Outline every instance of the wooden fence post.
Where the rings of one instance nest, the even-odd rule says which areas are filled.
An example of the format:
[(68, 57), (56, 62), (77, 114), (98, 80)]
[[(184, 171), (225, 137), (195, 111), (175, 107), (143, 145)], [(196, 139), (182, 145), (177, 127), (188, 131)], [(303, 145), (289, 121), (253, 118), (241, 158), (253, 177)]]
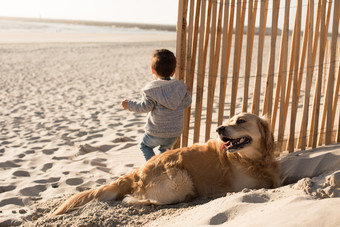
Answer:
[(251, 70), (251, 66), (253, 47), (254, 34), (255, 26), (257, 7), (257, 5), (258, 1), (256, 0), (253, 4), (253, 0), (249, 0), (248, 5), (248, 18), (247, 33), (247, 37), (246, 58), (246, 64), (244, 78), (244, 91), (242, 108), (242, 112), (247, 112), (248, 106), (249, 86), (250, 74)]
[(325, 92), (325, 87), (327, 83), (326, 81), (327, 77), (327, 68), (329, 63), (328, 60), (328, 55), (330, 51), (329, 48), (329, 43), (330, 42), (326, 41), (325, 50), (324, 63), (323, 80), (321, 94), (323, 94), (325, 98), (324, 97), (323, 107), (323, 111), (322, 113), (321, 124), (318, 139), (317, 145), (320, 146), (323, 144), (325, 136), (325, 128), (327, 112), (327, 105), (329, 97), (328, 92)]
[(319, 115), (320, 103), (321, 91), (322, 81), (323, 67), (324, 55), (325, 37), (326, 33), (325, 28), (326, 0), (322, 0), (321, 17), (320, 32), (321, 30), (320, 38), (319, 59), (319, 64), (318, 73), (317, 86), (314, 102), (315, 100), (315, 108), (314, 129), (312, 133), (312, 148), (315, 148), (317, 144), (318, 128)]
[(263, 51), (264, 43), (266, 28), (267, 10), (268, 4), (268, 0), (263, 0), (265, 1), (261, 1), (260, 18), (260, 24), (258, 54), (256, 79), (255, 84), (252, 109), (252, 113), (256, 114), (257, 115), (259, 114), (260, 96), (261, 85), (262, 69), (262, 65)]
[(185, 53), (186, 47), (186, 38), (187, 24), (186, 20), (187, 12), (187, 6), (188, 0), (179, 0), (177, 29), (177, 40), (180, 40), (180, 45), (177, 45), (176, 50), (176, 57), (178, 62), (177, 64), (176, 73), (175, 77), (181, 80), (184, 80), (185, 71), (186, 55), (186, 51)]
[[(229, 1), (226, 2), (225, 15), (224, 25), (223, 32), (222, 55), (221, 73), (220, 88), (219, 110), (218, 117), (218, 124), (221, 125), (224, 117), (224, 106), (225, 100), (226, 94), (225, 96), (226, 91), (227, 81), (229, 65), (231, 48), (232, 37), (233, 31), (235, 0), (232, 0), (229, 6)], [(229, 24), (228, 21), (228, 14), (226, 14), (229, 10), (230, 7), (229, 20)]]
[(243, 33), (241, 30), (241, 6), (242, 0), (237, 0), (236, 20), (235, 42), (234, 47), (234, 57), (233, 68), (232, 87), (231, 101), (230, 108), (230, 117), (232, 117), (235, 113), (236, 103), (236, 99), (238, 87), (238, 82), (237, 84), (239, 72), (238, 71), (238, 63), (240, 52), (239, 45), (241, 37), (241, 34), (243, 37)]
[(309, 19), (308, 28), (309, 32), (308, 37), (308, 44), (307, 65), (307, 72), (305, 88), (305, 97), (303, 111), (303, 116), (301, 126), (301, 132), (302, 132), (300, 137), (301, 141), (301, 150), (305, 150), (307, 137), (307, 128), (308, 122), (309, 108), (310, 94), (311, 86), (313, 71), (312, 66), (313, 42), (313, 31), (314, 9), (314, 0), (309, 0)]
[[(176, 78), (184, 81), (185, 72), (186, 64), (186, 45), (187, 39), (186, 41), (187, 25), (187, 20), (186, 22), (187, 12), (188, 0), (179, 0), (178, 12), (177, 29), (177, 40), (176, 53), (176, 57), (177, 63), (175, 76)], [(173, 148), (178, 148), (180, 145), (181, 137), (179, 136), (177, 141)], [(179, 44), (178, 40), (180, 40)]]
[[(297, 24), (296, 41), (295, 57), (294, 70), (293, 85), (292, 96), (297, 93), (298, 74), (299, 64), (300, 45), (301, 33), (301, 18), (302, 4), (302, 0), (298, 0), (297, 12), (298, 16), (297, 17)], [(288, 138), (289, 144), (289, 153), (294, 152), (295, 135), (296, 115), (297, 105), (298, 105), (296, 97), (292, 97), (292, 98), (291, 119), (289, 139)]]
[[(311, 127), (310, 132), (311, 130), (309, 141), (309, 146), (312, 146), (313, 137), (314, 125), (315, 122), (316, 106), (317, 101), (316, 100), (317, 96), (315, 94), (314, 98), (312, 116)], [(328, 3), (327, 16), (326, 20), (325, 31), (328, 31), (329, 24), (331, 11), (332, 0), (330, 0)], [(314, 52), (313, 53), (313, 65), (314, 65), (316, 58), (316, 56), (317, 44)], [(326, 47), (327, 39), (327, 35), (324, 40), (324, 41)], [(319, 11), (321, 12), (322, 7), (321, 5), (317, 7), (319, 7)], [(317, 31), (314, 37), (316, 37), (316, 35), (320, 33), (319, 32), (317, 33)], [(315, 40), (317, 43), (317, 39), (313, 38), (315, 39), (314, 43), (315, 45)], [(316, 91), (317, 89), (318, 83), (316, 86)], [(320, 138), (319, 141), (321, 141)], [(314, 49), (312, 50), (314, 51)], [(319, 12), (318, 13), (319, 15)]]
[(276, 47), (277, 31), (279, 11), (280, 0), (273, 0), (272, 24), (271, 33), (271, 46), (270, 53), (268, 70), (265, 96), (263, 108), (263, 115), (267, 115), (270, 118), (272, 114), (273, 92), (274, 80), (275, 60), (276, 52), (275, 54)]
[[(187, 62), (186, 82), (188, 89), (192, 96), (193, 92), (194, 75), (196, 62), (197, 45), (198, 31), (199, 17), (200, 9), (202, 0), (197, 0), (196, 5), (195, 18), (193, 22), (193, 18), (194, 4), (196, 0), (191, 0), (190, 5), (190, 9), (188, 39)], [(188, 146), (189, 132), (190, 124), (190, 120), (191, 106), (186, 109), (185, 108), (184, 119), (184, 128), (182, 138), (182, 147), (184, 147)]]
[[(287, 70), (288, 47), (289, 35), (289, 20), (290, 4), (290, 0), (286, 0), (285, 3), (285, 9), (284, 24), (282, 38), (281, 43), (280, 58), (279, 62), (278, 79), (276, 90), (276, 97), (280, 96), (278, 95), (280, 91), (281, 90), (280, 109), (279, 125), (278, 132), (278, 146), (280, 151), (282, 150), (282, 146), (283, 142), (284, 134), (283, 126), (285, 123), (284, 119), (285, 95), (286, 80)], [(275, 120), (272, 119), (272, 131), (274, 131)], [(278, 98), (275, 98), (275, 102), (278, 103)], [(274, 105), (274, 112), (276, 112), (276, 109)], [(280, 87), (280, 82), (281, 84), (281, 88)]]
[(219, 2), (219, 8), (217, 24), (216, 26), (217, 3), (218, 2), (213, 2), (213, 10), (212, 27), (210, 45), (210, 55), (209, 72), (208, 91), (207, 104), (206, 121), (205, 142), (210, 138), (212, 119), (213, 105), (217, 74), (219, 59), (220, 48), (221, 32), (221, 27), (223, 7), (223, 0)]
[[(299, 101), (299, 99), (302, 82), (303, 78), (305, 61), (307, 48), (308, 39), (310, 31), (309, 32), (310, 7), (311, 1), (308, 1), (307, 11), (306, 16), (305, 28), (303, 34), (303, 44), (300, 62), (298, 81), (298, 84), (297, 93), (295, 97), (297, 98), (297, 104)], [(295, 147), (301, 147), (301, 136), (299, 136), (298, 139), (297, 146)], [(300, 134), (301, 135), (302, 131)]]
[[(332, 137), (332, 122), (333, 116), (332, 118), (333, 111), (332, 106), (333, 102), (334, 86), (335, 72), (336, 50), (338, 35), (339, 19), (338, 21), (339, 13), (339, 1), (335, 1), (334, 3), (333, 20), (332, 36), (331, 43), (331, 54), (330, 65), (328, 81), (327, 90), (328, 97), (327, 108), (327, 115), (326, 130), (326, 134), (325, 143), (326, 145), (331, 143)], [(335, 105), (334, 108), (336, 108)]]
[[(339, 63), (338, 75), (337, 79), (336, 86), (334, 94), (333, 111), (332, 125), (332, 129), (334, 128), (335, 118), (336, 113), (337, 109), (338, 100), (340, 85), (340, 65)], [(340, 46), (339, 48), (339, 52), (338, 56), (340, 57)], [(339, 17), (338, 21), (340, 19), (340, 15)], [(335, 132), (336, 134), (336, 129)], [(334, 137), (335, 139), (335, 134)], [(340, 122), (339, 123), (340, 125)], [(336, 142), (336, 139), (335, 140)]]
[[(293, 71), (295, 62), (296, 42), (297, 42), (296, 38), (297, 26), (298, 10), (297, 9), (295, 17), (294, 28), (292, 36), (292, 38), (291, 53), (289, 66), (287, 83), (286, 90), (285, 94), (286, 94), (284, 103), (285, 105), (284, 107), (283, 122), (286, 122), (289, 104), (291, 89), (292, 82), (293, 78)], [(283, 124), (282, 127), (282, 132), (284, 135), (286, 124)]]
[[(312, 67), (314, 71), (314, 69), (318, 44), (320, 28), (321, 14), (322, 4), (322, 0), (320, 0), (318, 1), (317, 12), (316, 20), (315, 24), (313, 44), (313, 49), (312, 64), (311, 69)], [(313, 103), (313, 108), (311, 121), (309, 137), (307, 146), (311, 147), (312, 145), (313, 136), (312, 132), (314, 131), (314, 125), (315, 113), (314, 115), (315, 107), (315, 99)], [(300, 133), (301, 135), (301, 130)], [(303, 122), (303, 119), (302, 120)]]
[(197, 84), (196, 99), (195, 114), (195, 118), (194, 143), (199, 142), (200, 133), (201, 119), (203, 96), (204, 81), (205, 73), (206, 59), (207, 49), (210, 32), (210, 28), (211, 4), (211, 0), (209, 0), (207, 20), (205, 20), (206, 2), (207, 1), (203, 0), (201, 15), (200, 31), (199, 52), (198, 67)]

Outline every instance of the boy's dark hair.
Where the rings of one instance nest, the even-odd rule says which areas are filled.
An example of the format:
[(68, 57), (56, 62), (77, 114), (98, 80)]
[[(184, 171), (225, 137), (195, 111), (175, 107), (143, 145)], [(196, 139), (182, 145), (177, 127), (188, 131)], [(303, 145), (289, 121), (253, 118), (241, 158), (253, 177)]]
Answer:
[(155, 70), (158, 75), (165, 78), (170, 77), (175, 70), (176, 66), (176, 59), (173, 53), (170, 51), (166, 49), (158, 49), (160, 50), (155, 50), (152, 55), (151, 63), (151, 67)]

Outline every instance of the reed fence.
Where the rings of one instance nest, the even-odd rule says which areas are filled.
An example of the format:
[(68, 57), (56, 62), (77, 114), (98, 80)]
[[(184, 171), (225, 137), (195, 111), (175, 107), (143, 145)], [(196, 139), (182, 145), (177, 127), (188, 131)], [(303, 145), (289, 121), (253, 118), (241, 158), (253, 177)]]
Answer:
[(202, 142), (212, 137), (217, 126), (227, 119), (240, 112), (249, 112), (270, 117), (275, 139), (280, 150), (287, 150), (291, 152), (298, 149), (304, 150), (308, 147), (314, 147), (340, 142), (339, 88), (340, 84), (340, 50), (337, 46), (339, 39), (339, 25), (340, 1), (322, 0), (295, 1), (261, 0), (179, 0), (178, 13), (176, 54), (177, 60), (176, 77), (184, 81), (192, 93), (193, 105), (185, 111), (185, 127), (181, 139), (181, 146), (187, 146), (191, 143)]

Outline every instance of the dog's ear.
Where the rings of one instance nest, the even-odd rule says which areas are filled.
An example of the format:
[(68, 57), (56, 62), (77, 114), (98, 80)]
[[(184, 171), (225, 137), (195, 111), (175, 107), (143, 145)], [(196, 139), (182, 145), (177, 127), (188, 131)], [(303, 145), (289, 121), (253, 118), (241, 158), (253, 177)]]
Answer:
[(270, 123), (270, 119), (265, 116), (259, 118), (259, 128), (260, 128), (263, 140), (263, 144), (267, 153), (272, 153), (274, 149), (274, 139), (273, 134), (271, 131)]

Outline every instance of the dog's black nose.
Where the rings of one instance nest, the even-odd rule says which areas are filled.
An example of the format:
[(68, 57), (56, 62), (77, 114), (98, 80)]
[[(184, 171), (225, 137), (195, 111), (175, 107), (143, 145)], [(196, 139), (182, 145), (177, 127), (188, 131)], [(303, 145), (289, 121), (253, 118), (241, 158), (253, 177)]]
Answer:
[(225, 130), (225, 126), (221, 126), (217, 128), (216, 131), (218, 133), (220, 133), (224, 131)]

